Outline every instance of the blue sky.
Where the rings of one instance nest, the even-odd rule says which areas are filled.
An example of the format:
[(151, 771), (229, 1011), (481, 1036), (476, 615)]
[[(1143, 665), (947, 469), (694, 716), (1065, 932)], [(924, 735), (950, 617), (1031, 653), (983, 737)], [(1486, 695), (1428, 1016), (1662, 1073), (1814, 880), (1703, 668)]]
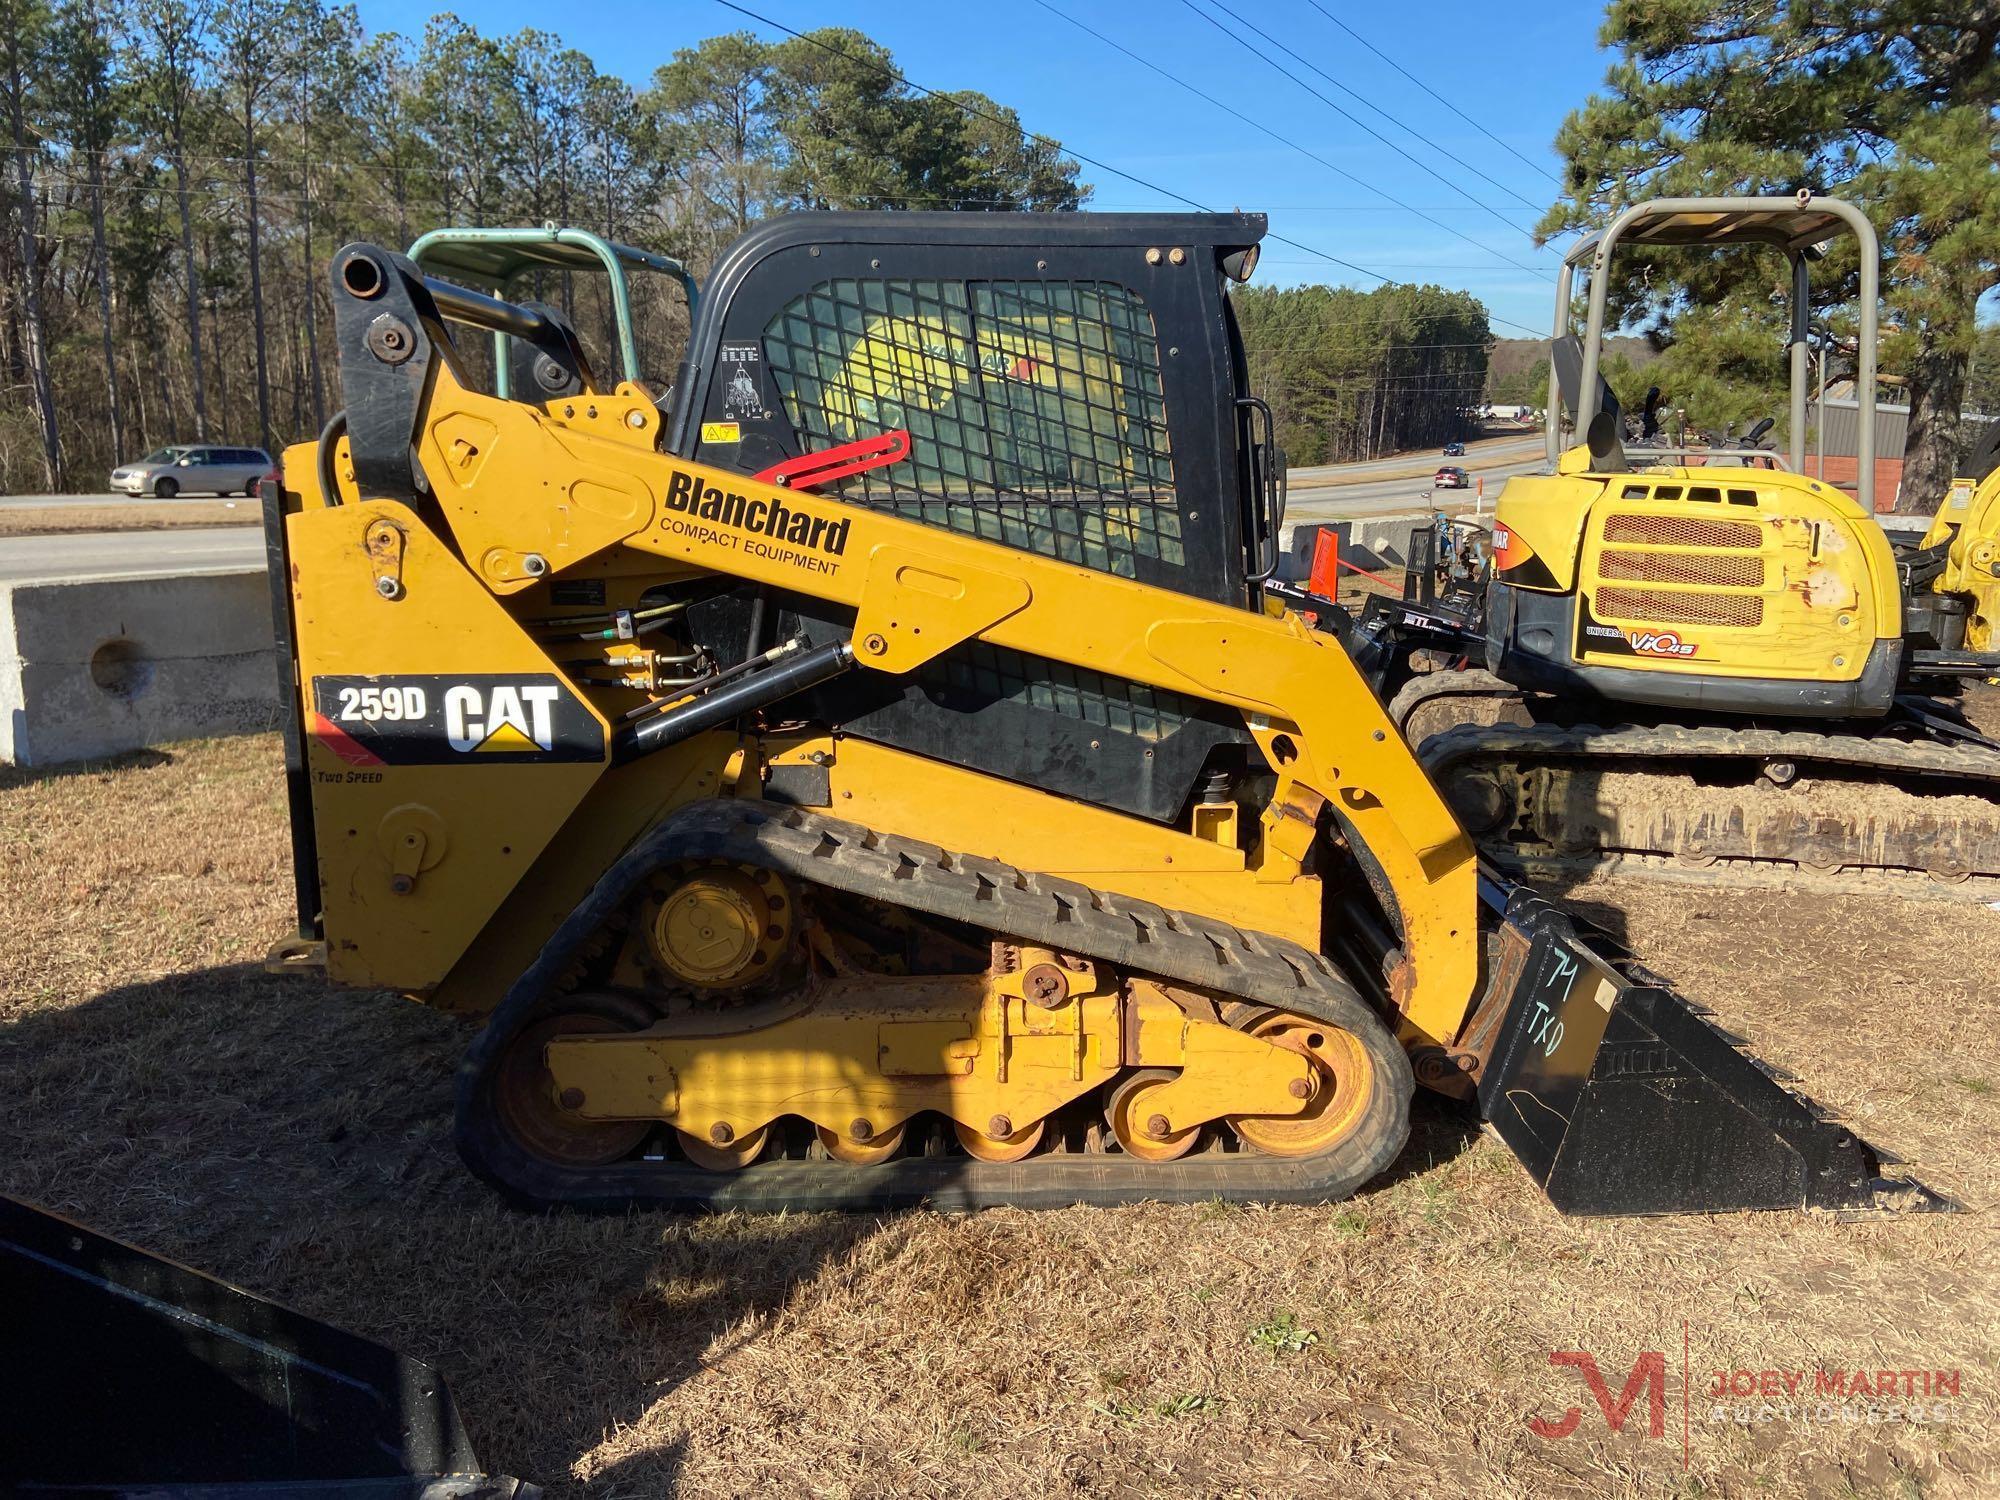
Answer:
[[(747, 0), (747, 7), (796, 30), (850, 24), (890, 47), (907, 78), (938, 89), (976, 88), (1019, 110), (1024, 124), (1106, 164), (1210, 206), (1268, 211), (1273, 231), (1298, 245), (1267, 241), (1259, 282), (1377, 285), (1315, 252), (1399, 279), (1464, 288), (1484, 299), (1502, 336), (1546, 335), (1556, 253), (1535, 248), (1527, 232), (1556, 191), (1551, 140), (1564, 115), (1600, 83), (1609, 57), (1595, 46), (1603, 7), (1569, 0), (1529, 6), (1428, 0), (1398, 6), (1319, 0), (1319, 4), (1505, 144), (1492, 141), (1316, 10), (1310, 0), (1228, 0), (1233, 8), (1272, 40), (1233, 25), (1233, 32), (1354, 117), (1350, 121), (1196, 13), (1219, 14), (1213, 0), (1048, 0), (1048, 4), (1250, 117), (1247, 124), (1071, 25), (1035, 0)], [(677, 48), (735, 28), (779, 35), (709, 0), (601, 0), (568, 11), (527, 0), (460, 0), (452, 9), (490, 35), (541, 25), (639, 86)], [(1173, 199), (1086, 165), (1098, 209), (1173, 208)], [(424, 6), (360, 0), (369, 29), (420, 32)], [(1368, 108), (1369, 103), (1423, 134), (1435, 149)]]

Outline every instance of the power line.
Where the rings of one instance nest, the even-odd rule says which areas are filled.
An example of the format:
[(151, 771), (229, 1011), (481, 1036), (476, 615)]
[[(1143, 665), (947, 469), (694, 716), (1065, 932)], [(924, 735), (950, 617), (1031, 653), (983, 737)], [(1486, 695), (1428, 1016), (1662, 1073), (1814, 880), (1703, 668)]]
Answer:
[(1317, 0), (1307, 0), (1315, 10), (1450, 111), (1524, 164), (1559, 187), (1563, 186), (1561, 179), (1545, 167), (1528, 158), (1457, 107), (1444, 95), (1411, 74), (1408, 70), (1329, 11)]
[(1455, 234), (1527, 274), (1543, 274), (1482, 245), (1427, 214), (1406, 204), (1304, 146), (1130, 49), (1119, 42), (1059, 9), (1047, 0), (1034, 0), (1045, 10), (1199, 98), (1340, 176), (1387, 199), (1391, 204), (1414, 214), (1446, 232)]
[[(1539, 212), (1539, 207), (1522, 195), (1487, 174), (1474, 164), (1459, 157), (1415, 127), (1402, 120), (1354, 89), (1315, 67), (1315, 71), (1348, 96), (1489, 185), (1524, 206)], [(1479, 204), (1490, 212), (1494, 211), (1490, 205)]]
[(1030, 131), (1014, 122), (916, 82), (896, 69), (853, 54), (773, 20), (731, 0), (715, 0), (722, 6), (827, 53), (872, 67), (885, 77), (925, 95), (958, 108), (966, 113), (1015, 130), (1028, 140), (1068, 154), (1101, 170), (1110, 172), (1147, 189), (1202, 212), (1213, 212), (1196, 200), (1064, 146), (1059, 141)]
[[(459, 169), (438, 161), (397, 162), (389, 156), (362, 158), (314, 156), (310, 158), (261, 153), (255, 158), (259, 167), (338, 167), (409, 174), (447, 175)], [(106, 165), (114, 168), (144, 161), (163, 168), (173, 166), (176, 154), (168, 147), (128, 141), (104, 147)], [(0, 140), (0, 152), (50, 156), (53, 164), (90, 154), (88, 147), (56, 137), (18, 145)], [(1403, 204), (1277, 203), (1264, 205), (1268, 211), (1345, 213), (1392, 213), (1408, 211)], [(240, 154), (187, 153), (178, 158), (191, 168), (199, 165), (241, 167), (250, 159)], [(975, 199), (956, 195), (905, 195), (885, 197), (884, 201), (1014, 203), (1018, 198)], [(1126, 205), (1094, 203), (1095, 211), (1146, 211), (1148, 204)], [(1423, 212), (1456, 212), (1458, 205), (1418, 205)], [(1540, 208), (1500, 209), (1499, 212), (1541, 212)]]
[[(1489, 214), (1510, 231), (1532, 235), (1530, 231), (1508, 221), (1492, 208), (1355, 116), (1300, 77), (1255, 47), (1208, 12), (1197, 7), (1193, 0), (1181, 0), (1184, 6), (1226, 36), (1319, 100), (1338, 114), (1454, 192), (1465, 198), (1467, 202)], [(1344, 85), (1248, 20), (1233, 12), (1226, 12), (1235, 20), (1336, 87), (1352, 94)], [(1480, 243), (1457, 229), (1448, 231), (1473, 244)], [(1552, 280), (1547, 274), (1527, 267), (1519, 267)], [(1442, 155), (1451, 155), (1433, 143), (1425, 141)], [(1488, 250), (1497, 256), (1500, 252)]]
[[(1197, 200), (1131, 173), (1028, 129), (1023, 125), (911, 80), (896, 69), (861, 58), (765, 16), (733, 0), (716, 0), (717, 4), (779, 32), (851, 62), (862, 62), (887, 77), (928, 97), (936, 98), (966, 113), (1017, 131), (1023, 138), (1057, 150), (1199, 212), (1210, 213), (1217, 211)], [(1267, 234), (1267, 238), (1386, 285), (1397, 279), (1275, 232)], [(1523, 324), (1489, 315), (1489, 321), (1504, 322), (1539, 337)]]

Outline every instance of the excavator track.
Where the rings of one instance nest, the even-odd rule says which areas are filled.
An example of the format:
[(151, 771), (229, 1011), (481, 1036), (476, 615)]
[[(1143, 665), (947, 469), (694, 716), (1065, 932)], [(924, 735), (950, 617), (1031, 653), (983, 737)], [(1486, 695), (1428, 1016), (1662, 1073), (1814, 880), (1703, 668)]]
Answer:
[(1982, 901), (2000, 900), (2000, 751), (1978, 742), (1947, 742), (1910, 723), (1896, 725), (1921, 739), (1802, 728), (1552, 721), (1559, 706), (1476, 670), (1437, 672), (1415, 679), (1394, 697), (1389, 711), (1489, 858), (1518, 873), (1562, 874), (1594, 869), (1676, 880), (1767, 885), (1777, 881), (1828, 894), (1893, 894)]
[[(696, 803), (666, 818), (612, 867), (498, 1007), (462, 1063), (457, 1082), (459, 1146), (474, 1171), (523, 1207), (616, 1210), (637, 1203), (716, 1210), (1032, 1207), (1224, 1198), (1321, 1202), (1346, 1197), (1389, 1165), (1406, 1141), (1413, 1079), (1408, 1058), (1383, 1021), (1328, 960), (1296, 943), (788, 807), (741, 798)], [(1000, 942), (1038, 944), (1113, 966), (1127, 976), (1187, 986), (1221, 998), (1244, 1029), (1270, 1026), (1275, 1013), (1326, 1023), (1357, 1040), (1373, 1083), (1358, 1125), (1337, 1147), (1317, 1156), (1264, 1155), (1227, 1130), (1212, 1132), (1208, 1146), (1171, 1160), (1147, 1159), (1105, 1148), (1102, 1132), (1058, 1119), (1035, 1153), (1014, 1161), (978, 1160), (955, 1145), (951, 1128), (913, 1120), (901, 1155), (877, 1163), (813, 1150), (811, 1128), (778, 1131), (749, 1164), (722, 1171), (707, 1151), (676, 1152), (658, 1127), (619, 1161), (566, 1165), (525, 1149), (498, 1109), (509, 1045), (575, 978), (579, 959), (654, 873), (683, 861), (713, 862), (777, 874), (805, 889), (832, 892), (977, 930)]]

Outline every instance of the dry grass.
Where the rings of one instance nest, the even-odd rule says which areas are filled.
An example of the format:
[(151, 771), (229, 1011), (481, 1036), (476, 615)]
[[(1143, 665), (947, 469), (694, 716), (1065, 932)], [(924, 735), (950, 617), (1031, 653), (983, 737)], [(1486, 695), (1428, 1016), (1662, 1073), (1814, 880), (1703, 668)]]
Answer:
[(261, 524), (261, 512), (257, 501), (239, 498), (227, 500), (146, 503), (131, 505), (104, 503), (42, 508), (0, 508), (0, 538), (99, 532), (150, 531), (195, 527)]
[[(109, 768), (0, 777), (0, 1185), (434, 1360), (453, 1382), (488, 1465), (590, 1495), (1286, 1495), (1993, 1494), (2000, 1483), (1995, 1381), (2000, 1260), (1989, 1209), (2000, 1195), (2000, 1072), (1991, 977), (2000, 970), (2000, 915), (1979, 909), (1632, 888), (1585, 890), (1645, 954), (1971, 1212), (1854, 1222), (1791, 1214), (1624, 1222), (1562, 1221), (1502, 1149), (1427, 1104), (1400, 1174), (1349, 1203), (1320, 1209), (1162, 1208), (968, 1216), (533, 1219), (504, 1212), (460, 1170), (449, 1143), (449, 1070), (467, 1035), (457, 1023), (383, 995), (339, 994), (249, 967), (285, 923), (288, 888), (276, 745), (265, 738), (181, 746)], [(1946, 1425), (1711, 1422), (1704, 1371), (1825, 1367), (1960, 1368), (1964, 1391)], [(1549, 1364), (1551, 1350), (1594, 1350), (1615, 1390), (1642, 1349), (1669, 1356), (1668, 1437), (1610, 1436), (1576, 1376)], [(1683, 1325), (1696, 1378), (1688, 1469), (1679, 1443)], [(1524, 1421), (1583, 1406), (1575, 1437), (1545, 1442)]]

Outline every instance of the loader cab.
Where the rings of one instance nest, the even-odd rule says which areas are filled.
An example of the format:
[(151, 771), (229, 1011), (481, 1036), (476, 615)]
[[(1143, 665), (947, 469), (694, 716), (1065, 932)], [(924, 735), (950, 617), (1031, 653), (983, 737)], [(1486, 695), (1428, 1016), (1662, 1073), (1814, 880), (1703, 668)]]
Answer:
[(1266, 224), (1262, 215), (800, 213), (765, 221), (726, 252), (711, 275), (668, 423), (669, 447), (698, 461), (749, 472), (900, 429), (910, 434), (909, 458), (854, 474), (827, 488), (840, 498), (1203, 598), (1254, 608), (1252, 589), (1274, 566), (1283, 482), (1268, 409), (1249, 394), (1241, 339), (1224, 288), (1249, 274)]
[[(425, 274), (430, 291), (447, 317), (468, 313), (467, 321), (493, 326), (489, 392), (502, 398), (541, 403), (633, 383), (658, 399), (664, 397), (672, 367), (643, 355), (631, 273), (663, 277), (677, 284), (691, 324), (700, 300), (693, 276), (675, 259), (606, 239), (587, 230), (548, 223), (540, 227), (446, 228), (424, 234), (409, 247), (409, 257)], [(522, 310), (538, 315), (534, 321), (519, 317)]]
[[(1874, 406), (1879, 250), (1873, 227), (1852, 205), (1802, 192), (1791, 197), (1662, 199), (1633, 206), (1569, 251), (1558, 279), (1546, 433), (1549, 473), (1510, 479), (1496, 502), (1484, 653), (1491, 670), (1521, 687), (1683, 709), (1814, 717), (1872, 717), (1890, 709), (1904, 669), (1903, 604), (1893, 551), (1874, 516)], [(1761, 422), (1733, 445), (1685, 445), (1667, 433), (1629, 442), (1618, 398), (1599, 373), (1616, 255), (1651, 247), (1678, 251), (1764, 247), (1781, 251), (1790, 271), (1789, 402), (1785, 451), (1762, 445), (1772, 421)], [(1843, 232), (1859, 241), (1858, 453), (1852, 494), (1808, 468), (1811, 266)], [(1588, 272), (1587, 314), (1581, 334), (1571, 326), (1574, 277)], [(1577, 443), (1565, 448), (1565, 412)]]
[[(687, 358), (676, 376), (664, 441), (670, 452), (746, 474), (888, 434), (908, 433), (908, 455), (820, 486), (821, 493), (1124, 578), (1251, 611), (1276, 560), (1284, 477), (1268, 409), (1247, 391), (1246, 360), (1225, 287), (1253, 270), (1264, 216), (966, 213), (798, 213), (760, 223), (723, 254), (708, 279)], [(822, 690), (811, 711), (845, 732), (1162, 822), (1180, 819), (1203, 789), (1246, 784), (1255, 757), (1242, 722), (1196, 699), (1043, 657), (971, 641), (901, 681), (860, 673)], [(740, 589), (692, 609), (689, 623), (733, 661), (780, 640), (843, 641), (853, 622), (802, 595)], [(1078, 618), (1079, 639), (1103, 627)]]

